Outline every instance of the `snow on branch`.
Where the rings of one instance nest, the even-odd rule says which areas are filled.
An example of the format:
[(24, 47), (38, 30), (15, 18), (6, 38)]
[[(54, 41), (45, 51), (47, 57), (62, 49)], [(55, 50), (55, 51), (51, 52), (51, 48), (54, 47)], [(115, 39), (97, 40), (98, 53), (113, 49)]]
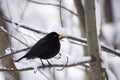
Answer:
[[(61, 61), (59, 61), (59, 65), (57, 61), (55, 64), (50, 64), (52, 65), (47, 64), (43, 66), (39, 64), (39, 67), (37, 64), (37, 66), (31, 63), (32, 65), (31, 64), (32, 67), (23, 68), (19, 69), (13, 69), (13, 68), (11, 69), (3, 68), (1, 66), (0, 71), (4, 72), (7, 71), (13, 71), (18, 72), (23, 71), (36, 70), (35, 68), (37, 67), (37, 69), (51, 68), (55, 67), (58, 68), (65, 68), (77, 66), (80, 66), (86, 63), (88, 63), (92, 60), (91, 59), (90, 57), (85, 57), (77, 58), (77, 59), (73, 57), (71, 58), (72, 57), (68, 57), (68, 62), (69, 63), (65, 64)], [(61, 62), (61, 63), (60, 64), (60, 62)], [(34, 66), (33, 67), (33, 65), (34, 65)]]
[[(0, 19), (2, 19), (9, 23), (14, 24), (17, 26), (31, 31), (42, 34), (47, 34), (47, 32), (36, 30), (24, 25), (18, 24), (17, 22), (13, 22), (8, 18), (4, 16), (5, 17), (1, 16), (0, 15)], [(101, 44), (101, 49), (107, 52), (111, 52), (109, 53), (114, 54), (120, 57), (120, 51), (117, 51), (105, 45)], [(62, 38), (68, 38), (66, 39), (72, 40), (86, 44), (87, 44), (87, 40), (84, 38), (78, 38), (71, 36), (65, 36)], [(75, 43), (76, 42), (72, 43), (75, 44)], [(70, 43), (71, 43), (71, 42), (70, 41)]]

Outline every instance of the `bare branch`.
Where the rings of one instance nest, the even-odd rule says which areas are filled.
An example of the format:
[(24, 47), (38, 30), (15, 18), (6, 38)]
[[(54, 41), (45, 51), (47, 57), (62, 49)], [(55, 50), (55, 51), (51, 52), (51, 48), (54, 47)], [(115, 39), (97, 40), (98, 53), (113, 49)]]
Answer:
[[(55, 64), (42, 66), (39, 66), (38, 69), (50, 68), (55, 67), (62, 67), (66, 68), (71, 67), (82, 65), (86, 63), (89, 63), (91, 61), (84, 61), (86, 62), (81, 62), (69, 64), (66, 65), (62, 64)], [(6, 71), (12, 71), (17, 72), (24, 71), (35, 70), (31, 67), (27, 68), (21, 69), (0, 69), (0, 71), (3, 71), (1, 72)]]
[(30, 28), (24, 25), (21, 25), (16, 22), (12, 22), (9, 18), (8, 20), (8, 17), (4, 17), (6, 16), (2, 17), (4, 16), (0, 16), (0, 19), (2, 19), (9, 23), (14, 24), (19, 27), (29, 30), (34, 32), (44, 34), (48, 34), (45, 32), (41, 32), (41, 31)]
[[(105, 45), (101, 44), (101, 49), (107, 52), (111, 52), (109, 53), (114, 54), (120, 57), (120, 51), (117, 51)], [(63, 36), (69, 39), (73, 40), (87, 44), (87, 40), (84, 38), (77, 38), (70, 36)]]
[(0, 57), (0, 59), (7, 57), (20, 52), (25, 51), (30, 49), (32, 47), (27, 47), (29, 48), (26, 48), (19, 50), (9, 53), (11, 54), (7, 54), (5, 55)]
[(48, 5), (53, 6), (60, 7), (66, 10), (76, 16), (79, 16), (71, 10), (70, 10), (67, 8), (63, 6), (58, 4), (46, 3), (39, 2), (31, 0), (27, 0), (27, 1), (38, 4), (44, 5)]
[(4, 32), (18, 41), (24, 45), (28, 47), (28, 45), (17, 38), (11, 34), (4, 30), (3, 29), (3, 27), (0, 27), (0, 31), (2, 31)]
[(100, 51), (98, 38), (97, 34), (96, 23), (95, 8), (95, 0), (85, 0), (84, 3), (85, 4), (84, 7), (85, 13), (85, 17), (86, 31), (87, 38), (88, 48), (88, 52), (91, 57), (92, 61), (90, 63), (90, 68), (91, 66), (90, 70), (92, 74), (92, 80), (105, 80), (105, 76), (104, 78), (101, 64), (100, 52), (99, 54)]
[(59, 11), (60, 21), (62, 28), (63, 26), (62, 15), (62, 9), (61, 8), (62, 4), (62, 0), (60, 0), (59, 3), (60, 4)]
[[(4, 17), (0, 16), (0, 19), (2, 19), (9, 23), (14, 24), (17, 26), (31, 31), (42, 34), (47, 34), (47, 32), (45, 32), (33, 29), (28, 27), (24, 25), (21, 25), (15, 22), (13, 22), (6, 17)], [(105, 51), (109, 52), (116, 55), (120, 57), (120, 52), (113, 49), (107, 46), (103, 45), (101, 45), (101, 49)], [(87, 40), (84, 38), (77, 38), (70, 36), (66, 36), (62, 37), (65, 38), (76, 41), (87, 44)], [(73, 45), (75, 43), (74, 41)]]

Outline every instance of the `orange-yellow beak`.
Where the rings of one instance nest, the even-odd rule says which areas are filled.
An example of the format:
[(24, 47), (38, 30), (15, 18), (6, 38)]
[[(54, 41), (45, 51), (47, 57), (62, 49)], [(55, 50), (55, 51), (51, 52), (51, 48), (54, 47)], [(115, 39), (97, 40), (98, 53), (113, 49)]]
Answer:
[(59, 38), (63, 37), (65, 35), (63, 34), (59, 34)]

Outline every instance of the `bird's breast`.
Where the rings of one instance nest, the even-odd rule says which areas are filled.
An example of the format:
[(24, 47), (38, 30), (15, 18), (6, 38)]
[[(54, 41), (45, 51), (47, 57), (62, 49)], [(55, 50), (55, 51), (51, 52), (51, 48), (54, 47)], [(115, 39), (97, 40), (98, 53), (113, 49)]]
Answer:
[(60, 42), (58, 41), (54, 41), (56, 42), (49, 42), (47, 46), (48, 49), (43, 53), (40, 55), (40, 58), (43, 59), (49, 59), (55, 56), (59, 53), (60, 49)]

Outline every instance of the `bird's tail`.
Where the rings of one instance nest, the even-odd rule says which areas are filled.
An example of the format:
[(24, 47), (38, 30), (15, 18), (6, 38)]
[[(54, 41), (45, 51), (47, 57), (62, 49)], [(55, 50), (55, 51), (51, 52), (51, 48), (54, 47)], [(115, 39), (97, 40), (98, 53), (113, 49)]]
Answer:
[(18, 59), (19, 60), (14, 60), (14, 62), (18, 62), (24, 58), (26, 57), (24, 56)]

